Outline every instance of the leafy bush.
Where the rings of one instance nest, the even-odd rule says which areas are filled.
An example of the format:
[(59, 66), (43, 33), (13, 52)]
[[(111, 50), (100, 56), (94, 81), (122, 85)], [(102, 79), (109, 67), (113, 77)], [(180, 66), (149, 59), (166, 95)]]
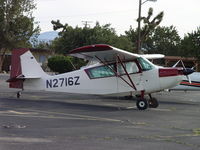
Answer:
[(70, 57), (64, 56), (54, 56), (48, 59), (48, 66), (51, 70), (55, 72), (62, 73), (69, 72), (73, 70), (73, 67), (71, 63), (70, 64), (71, 59)]

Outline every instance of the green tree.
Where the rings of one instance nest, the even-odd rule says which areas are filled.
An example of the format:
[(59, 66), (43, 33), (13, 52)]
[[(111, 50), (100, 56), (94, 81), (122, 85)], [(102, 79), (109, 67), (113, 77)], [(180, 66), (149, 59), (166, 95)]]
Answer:
[(139, 28), (137, 32), (138, 37), (137, 40), (137, 51), (138, 53), (142, 53), (142, 51), (140, 51), (143, 47), (143, 45), (141, 44), (147, 40), (149, 33), (155, 29), (161, 22), (163, 18), (164, 14), (164, 12), (161, 12), (157, 15), (151, 20), (151, 19), (153, 15), (153, 8), (149, 8), (148, 14), (147, 17), (140, 17), (136, 20), (139, 22), (143, 21), (144, 27), (143, 25), (142, 29)]
[(125, 31), (125, 36), (128, 38), (129, 42), (130, 40), (133, 46), (132, 47), (132, 52), (136, 52), (134, 53), (138, 52), (136, 51), (137, 47), (138, 37), (138, 31), (131, 26), (130, 27), (128, 31)]
[(149, 53), (161, 53), (167, 55), (173, 55), (171, 56), (179, 55), (179, 51), (181, 39), (179, 35), (178, 36), (178, 32), (174, 26), (164, 27), (159, 26), (153, 31), (152, 31), (148, 37), (148, 38), (143, 46), (147, 51)]
[(191, 33), (186, 34), (181, 42), (181, 46), (180, 53), (181, 56), (191, 57), (195, 57), (199, 59), (200, 59), (200, 27), (198, 27), (196, 31), (194, 31)]
[(29, 40), (31, 36), (35, 35), (39, 32), (39, 28), (37, 25), (35, 28), (34, 17), (32, 16), (32, 12), (36, 7), (35, 3), (34, 5), (34, 0), (1, 0), (0, 3), (0, 54), (0, 72), (2, 69), (2, 65), (4, 60), (5, 54), (7, 50), (12, 50), (13, 48), (20, 47), (30, 46), (30, 44)]
[(141, 17), (141, 21), (143, 21), (144, 25), (141, 32), (141, 43), (147, 39), (148, 38), (148, 34), (156, 28), (161, 22), (163, 18), (164, 14), (164, 12), (161, 12), (157, 15), (151, 20), (150, 19), (152, 18), (153, 14), (153, 8), (149, 8), (148, 15), (147, 17)]
[[(153, 13), (153, 8), (149, 8), (148, 14), (147, 17), (142, 17), (137, 19), (137, 21), (142, 21), (144, 25), (141, 29), (140, 34), (141, 34), (140, 38), (141, 46), (142, 50), (145, 44), (146, 46), (146, 43), (144, 43), (148, 40), (149, 36), (156, 28), (161, 22), (163, 18), (164, 14), (164, 12), (161, 12), (158, 14), (152, 19)], [(139, 48), (137, 48), (139, 40), (138, 42), (138, 31), (139, 33), (138, 29), (131, 28), (133, 27), (131, 25), (130, 28), (128, 31), (125, 31), (125, 34), (130, 41), (131, 41), (133, 46), (132, 45), (133, 50), (131, 51), (135, 52), (139, 52), (136, 50)]]
[(52, 41), (47, 42), (45, 41), (38, 41), (33, 43), (32, 44), (32, 48), (41, 49), (45, 49), (52, 50)]
[(47, 64), (50, 69), (55, 72), (62, 73), (68, 72), (73, 70), (73, 65), (71, 63), (71, 57), (61, 56), (54, 56), (48, 59), (48, 64)]
[(68, 51), (81, 46), (96, 44), (109, 44), (116, 47), (123, 49), (128, 50), (132, 49), (132, 44), (126, 36), (118, 36), (113, 28), (109, 27), (111, 26), (110, 24), (102, 25), (102, 26), (97, 22), (95, 26), (92, 28), (86, 27), (82, 28), (78, 27), (78, 26), (74, 28), (68, 25), (69, 24), (62, 25), (59, 20), (57, 21), (52, 21), (53, 26), (55, 31), (56, 30), (61, 29), (61, 32), (59, 32), (59, 37), (52, 42), (53, 47), (57, 53), (66, 54)]
[[(132, 44), (130, 40), (125, 36), (122, 35), (118, 36), (113, 28), (109, 27), (111, 26), (110, 24), (102, 25), (102, 26), (97, 22), (96, 21), (96, 25), (92, 28), (86, 26), (83, 28), (81, 28), (77, 26), (74, 28), (73, 27), (68, 25), (69, 24), (61, 24), (59, 20), (55, 21), (52, 21), (53, 26), (54, 30), (61, 30), (59, 33), (59, 37), (55, 39), (52, 43), (52, 47), (55, 51), (57, 53), (66, 55), (69, 51), (78, 47), (89, 45), (98, 44), (107, 44), (126, 50), (132, 50)], [(80, 68), (80, 66), (85, 65), (86, 62), (80, 59), (72, 57), (71, 61), (75, 66), (76, 68)]]

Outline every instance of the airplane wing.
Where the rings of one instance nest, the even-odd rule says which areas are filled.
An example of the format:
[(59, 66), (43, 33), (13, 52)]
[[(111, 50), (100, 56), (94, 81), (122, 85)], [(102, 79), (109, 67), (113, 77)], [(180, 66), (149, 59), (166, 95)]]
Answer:
[(116, 60), (117, 55), (118, 56), (123, 60), (129, 60), (134, 58), (143, 57), (147, 58), (148, 59), (153, 59), (164, 58), (164, 55), (160, 54), (152, 54), (140, 55), (128, 52), (127, 51), (116, 48), (109, 45), (103, 44), (98, 44), (94, 45), (91, 45), (78, 48), (73, 50), (69, 52), (69, 55), (72, 56), (88, 60), (99, 61), (99, 60), (108, 61), (112, 61)]
[(144, 54), (146, 55), (141, 55), (141, 56), (146, 58), (147, 59), (160, 59), (165, 57), (165, 55), (159, 54)]
[(140, 55), (131, 53), (111, 46), (110, 45), (102, 44), (98, 44), (96, 45), (91, 45), (78, 48), (73, 50), (69, 52), (69, 55), (72, 56), (85, 59), (88, 60), (97, 61), (101, 60), (106, 61), (112, 61), (116, 60), (117, 55), (118, 56), (123, 60), (129, 60), (135, 58), (141, 57)]

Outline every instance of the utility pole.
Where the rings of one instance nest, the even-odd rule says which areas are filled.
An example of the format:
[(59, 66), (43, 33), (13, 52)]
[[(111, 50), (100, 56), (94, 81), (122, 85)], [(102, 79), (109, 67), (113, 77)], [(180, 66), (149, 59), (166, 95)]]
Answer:
[(142, 46), (141, 45), (141, 9), (142, 5), (148, 1), (155, 2), (158, 0), (146, 0), (142, 2), (142, 0), (139, 0), (139, 5), (138, 20), (138, 32), (137, 47), (137, 52), (138, 54), (142, 53), (141, 50)]
[(139, 7), (138, 20), (138, 34), (137, 47), (137, 52), (138, 54), (141, 53), (141, 10), (142, 0), (139, 0)]

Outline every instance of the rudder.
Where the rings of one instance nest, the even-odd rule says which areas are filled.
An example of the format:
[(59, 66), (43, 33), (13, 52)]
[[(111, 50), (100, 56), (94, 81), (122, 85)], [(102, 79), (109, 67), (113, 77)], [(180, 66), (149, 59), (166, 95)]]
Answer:
[(26, 78), (40, 78), (44, 75), (46, 75), (39, 64), (37, 62), (35, 58), (29, 50), (28, 48), (23, 48), (19, 49), (15, 49), (12, 51), (11, 62), (11, 68), (10, 79), (6, 81), (9, 82), (9, 87), (12, 88), (18, 88), (23, 89), (23, 83)]
[(22, 49), (15, 49), (12, 51), (11, 62), (11, 66), (10, 79), (6, 81), (9, 82), (9, 87), (12, 88), (18, 88), (23, 89), (23, 80), (18, 78), (22, 75), (21, 65), (20, 58), (21, 54), (22, 55), (30, 49), (24, 48), (20, 48)]

